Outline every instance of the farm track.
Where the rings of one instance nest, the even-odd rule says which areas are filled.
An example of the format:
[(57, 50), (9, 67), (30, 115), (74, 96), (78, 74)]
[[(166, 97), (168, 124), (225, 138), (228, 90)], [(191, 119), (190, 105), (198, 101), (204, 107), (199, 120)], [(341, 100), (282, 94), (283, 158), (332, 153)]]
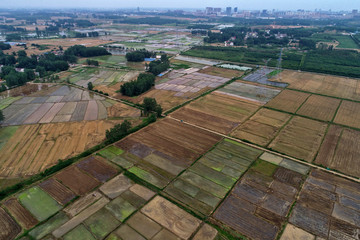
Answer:
[(254, 148), (261, 150), (265, 152), (273, 154), (280, 157), (289, 159), (294, 161), (314, 168), (323, 170), (324, 171), (356, 182), (360, 183), (360, 179), (341, 173), (331, 170), (325, 168), (308, 162), (302, 161), (298, 159), (276, 152), (270, 150), (247, 142), (222, 134), (218, 132), (189, 123), (178, 119), (171, 116), (167, 116), (167, 118), (169, 118), (187, 125), (195, 127), (209, 132), (223, 137), (243, 144), (248, 146)]

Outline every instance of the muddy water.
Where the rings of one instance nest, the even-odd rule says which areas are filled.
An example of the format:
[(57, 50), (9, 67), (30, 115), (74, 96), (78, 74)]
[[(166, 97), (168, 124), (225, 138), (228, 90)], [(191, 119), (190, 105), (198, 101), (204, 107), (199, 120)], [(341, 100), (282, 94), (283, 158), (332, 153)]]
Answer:
[(48, 89), (51, 85), (45, 84), (29, 84), (28, 82), (28, 84), (5, 91), (0, 93), (0, 100), (3, 99), (10, 97), (25, 96), (26, 96), (39, 91)]

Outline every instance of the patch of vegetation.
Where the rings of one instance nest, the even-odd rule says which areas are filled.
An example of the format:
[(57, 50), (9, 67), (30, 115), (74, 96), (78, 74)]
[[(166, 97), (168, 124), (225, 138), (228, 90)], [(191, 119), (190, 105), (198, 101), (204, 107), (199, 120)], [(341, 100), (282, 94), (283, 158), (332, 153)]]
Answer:
[(11, 49), (11, 46), (8, 44), (1, 42), (0, 43), (0, 50), (6, 50)]
[(99, 66), (99, 62), (95, 60), (87, 59), (86, 61), (87, 65), (98, 66)]
[(145, 97), (147, 98), (144, 98), (142, 106), (143, 108), (143, 115), (147, 116), (151, 113), (156, 113), (157, 117), (161, 117), (163, 111), (161, 105), (157, 103), (156, 99), (152, 98), (151, 98)]
[(149, 90), (155, 83), (155, 77), (153, 74), (143, 73), (138, 76), (137, 80), (127, 82), (121, 86), (120, 91), (123, 95), (132, 97), (133, 96), (137, 96)]
[(145, 58), (149, 58), (155, 55), (153, 54), (155, 53), (150, 52), (145, 49), (141, 49), (136, 51), (127, 53), (126, 56), (127, 61), (134, 62), (143, 62)]
[(107, 55), (111, 55), (105, 48), (99, 47), (87, 47), (80, 45), (76, 45), (69, 48), (65, 51), (64, 55), (73, 55), (79, 57), (90, 57)]
[[(282, 65), (283, 68), (313, 72), (353, 77), (360, 77), (360, 53), (355, 51), (341, 50), (311, 50), (307, 52), (290, 51), (284, 51)], [(280, 50), (276, 48), (230, 48), (222, 47), (198, 46), (184, 53), (184, 55), (229, 61), (260, 65), (264, 64), (264, 59), (271, 59), (268, 64), (269, 66), (274, 67), (277, 65), (277, 58), (278, 60)]]

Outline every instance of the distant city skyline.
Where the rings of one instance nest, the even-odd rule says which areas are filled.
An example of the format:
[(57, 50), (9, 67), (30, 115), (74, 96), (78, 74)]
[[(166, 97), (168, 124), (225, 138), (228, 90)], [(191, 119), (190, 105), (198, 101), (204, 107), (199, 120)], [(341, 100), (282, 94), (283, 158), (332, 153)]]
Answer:
[(150, 0), (146, 1), (136, 0), (131, 1), (117, 0), (74, 0), (30, 0), (16, 0), (10, 1), (0, 0), (0, 8), (104, 8), (108, 9), (121, 8), (157, 8), (162, 9), (166, 8), (189, 9), (205, 9), (205, 7), (221, 7), (224, 11), (226, 7), (238, 7), (239, 10), (257, 10), (266, 9), (270, 10), (274, 9), (279, 10), (296, 10), (298, 9), (313, 10), (317, 9), (337, 11), (345, 10), (360, 9), (360, 1), (356, 0), (343, 0), (340, 2), (336, 0), (303, 0), (299, 1), (277, 0), (272, 0), (268, 1), (264, 0), (239, 1), (237, 0), (224, 1), (216, 0), (202, 0), (198, 1), (182, 0)]

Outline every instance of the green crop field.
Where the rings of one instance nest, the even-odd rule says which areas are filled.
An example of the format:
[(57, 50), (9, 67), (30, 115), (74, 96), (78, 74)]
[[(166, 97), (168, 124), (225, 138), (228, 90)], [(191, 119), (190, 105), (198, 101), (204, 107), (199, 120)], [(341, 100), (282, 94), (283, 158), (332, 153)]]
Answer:
[(8, 97), (4, 99), (0, 99), (0, 110), (3, 110), (4, 109), (12, 103), (22, 98), (21, 96), (17, 97)]
[(12, 136), (16, 131), (18, 128), (18, 126), (9, 126), (11, 127), (0, 128), (0, 150)]
[(336, 35), (335, 37), (339, 44), (337, 47), (338, 48), (345, 48), (354, 49), (358, 49), (359, 47), (354, 41), (351, 37), (352, 36), (342, 35)]
[(40, 221), (42, 221), (54, 214), (61, 209), (61, 206), (52, 198), (38, 187), (32, 187), (19, 195), (19, 200), (36, 218)]

